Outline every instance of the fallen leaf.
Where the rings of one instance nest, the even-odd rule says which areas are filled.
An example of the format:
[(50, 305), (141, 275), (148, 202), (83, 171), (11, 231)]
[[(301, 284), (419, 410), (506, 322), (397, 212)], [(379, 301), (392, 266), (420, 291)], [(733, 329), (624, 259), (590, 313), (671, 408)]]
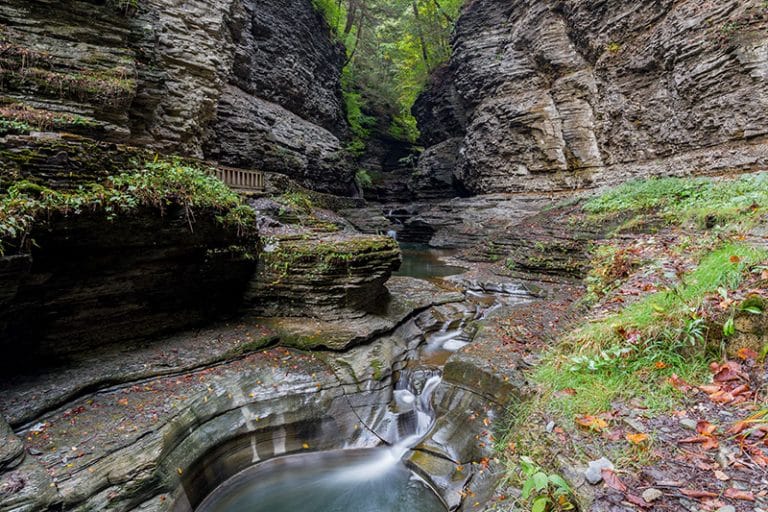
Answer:
[(740, 359), (745, 360), (757, 360), (759, 356), (756, 352), (748, 347), (742, 347), (737, 351), (737, 355)]
[(718, 494), (706, 491), (687, 489), (680, 489), (680, 492), (686, 496), (693, 498), (718, 498)]
[(700, 420), (697, 422), (696, 431), (700, 434), (706, 436), (710, 436), (714, 434), (717, 428), (716, 426), (704, 420)]
[(627, 491), (627, 487), (619, 478), (613, 470), (605, 468), (601, 470), (601, 474), (607, 486), (613, 489), (623, 493)]
[(727, 498), (750, 501), (755, 501), (755, 498), (752, 492), (748, 491), (744, 491), (733, 488), (727, 488), (723, 494)]
[(699, 386), (699, 389), (708, 394), (713, 394), (718, 392), (721, 391), (722, 386), (718, 385), (701, 385), (703, 386)]
[(671, 385), (680, 391), (685, 392), (689, 391), (692, 387), (686, 382), (674, 373), (668, 380)]
[(721, 365), (713, 364), (714, 373), (713, 380), (715, 382), (727, 382), (737, 380), (748, 380), (748, 376), (742, 370), (740, 364), (734, 361), (727, 361)]
[(648, 435), (644, 433), (636, 433), (634, 434), (626, 434), (625, 438), (632, 444), (637, 445), (641, 444), (648, 439)]
[(723, 472), (719, 470), (714, 470), (714, 474), (717, 479), (721, 481), (726, 481), (730, 479), (728, 475)]
[(605, 430), (608, 426), (607, 422), (601, 418), (589, 415), (576, 418), (576, 423), (582, 426), (598, 432)]
[(625, 497), (628, 502), (634, 505), (638, 506), (642, 508), (652, 508), (653, 505), (647, 502), (641, 497), (630, 494), (626, 494)]

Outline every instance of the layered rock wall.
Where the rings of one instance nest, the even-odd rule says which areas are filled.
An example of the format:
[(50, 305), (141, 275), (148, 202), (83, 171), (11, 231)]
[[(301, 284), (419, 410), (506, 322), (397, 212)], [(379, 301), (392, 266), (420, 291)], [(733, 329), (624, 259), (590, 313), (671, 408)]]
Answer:
[(119, 2), (34, 0), (10, 0), (0, 5), (0, 119), (28, 121), (33, 129), (81, 132), (93, 137), (149, 147), (156, 150), (216, 159), (226, 164), (286, 173), (309, 187), (345, 194), (354, 190), (353, 173), (344, 160), (343, 139), (347, 131), (340, 82), (343, 48), (333, 42), (327, 25), (308, 0), (269, 2), (258, 0), (194, 0), (178, 4), (154, 0), (139, 2), (138, 8), (120, 9)]
[(760, 0), (711, 2), (695, 0), (640, 3), (627, 0), (513, 0), (476, 0), (467, 4), (455, 30), (451, 62), (433, 76), (432, 84), (413, 107), (426, 144), (446, 154), (436, 161), (456, 161), (454, 177), (474, 193), (567, 189), (615, 183), (637, 176), (719, 172), (754, 169), (768, 164), (768, 152), (764, 143), (768, 132), (768, 59), (768, 10)]

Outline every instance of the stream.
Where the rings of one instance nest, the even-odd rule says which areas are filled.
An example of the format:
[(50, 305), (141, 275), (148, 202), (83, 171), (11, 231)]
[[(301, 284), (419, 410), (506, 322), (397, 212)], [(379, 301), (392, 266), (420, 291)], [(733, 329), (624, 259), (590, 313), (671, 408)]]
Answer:
[[(449, 356), (471, 342), (478, 321), (499, 305), (497, 297), (488, 294), (468, 293), (466, 302), (456, 304), (445, 318), (423, 333), (423, 341), (397, 374), (386, 414), (387, 419), (378, 425), (367, 426), (383, 443), (378, 448), (358, 448), (295, 454), (275, 458), (247, 468), (225, 481), (211, 492), (197, 508), (196, 512), (296, 512), (446, 512), (448, 507), (426, 481), (409, 469), (403, 461), (405, 455), (429, 433), (436, 420), (432, 396), (442, 380), (442, 369)], [(445, 254), (418, 246), (406, 246), (403, 250), (403, 264), (399, 274), (429, 280), (462, 273), (464, 269), (446, 264), (439, 258)]]
[(281, 457), (251, 467), (230, 478), (203, 501), (197, 510), (208, 512), (294, 512), (298, 510), (305, 512), (407, 512), (415, 510), (423, 512), (444, 512), (446, 508), (442, 501), (425, 482), (410, 471), (402, 461), (404, 454), (427, 433), (435, 418), (431, 403), (432, 393), (440, 381), (439, 375), (433, 375), (424, 384), (419, 395), (414, 394), (411, 381), (400, 379), (394, 394), (394, 402), (398, 410), (395, 423), (399, 436), (398, 442), (390, 446), (371, 449), (339, 450)]

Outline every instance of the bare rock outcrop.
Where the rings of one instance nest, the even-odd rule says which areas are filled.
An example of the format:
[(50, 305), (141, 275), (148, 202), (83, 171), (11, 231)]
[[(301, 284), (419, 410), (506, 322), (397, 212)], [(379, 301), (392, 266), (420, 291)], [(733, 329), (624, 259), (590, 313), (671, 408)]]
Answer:
[(756, 168), (768, 164), (765, 141), (768, 134), (767, 39), (768, 11), (760, 0), (711, 2), (695, 0), (640, 3), (627, 0), (514, 0), (478, 0), (467, 4), (455, 30), (451, 63), (434, 75), (431, 85), (414, 107), (425, 142), (429, 147), (460, 136), (461, 145), (446, 145), (440, 150), (451, 153), (441, 160), (457, 159), (454, 176), (473, 193), (562, 190), (616, 183), (636, 176), (715, 173)]
[(344, 50), (333, 41), (328, 26), (309, 0), (270, 2), (262, 0), (195, 0), (179, 3), (151, 0), (139, 2), (137, 7), (122, 8), (120, 2), (65, 0), (10, 0), (0, 5), (0, 120), (19, 122), (9, 130), (67, 131), (167, 152), (216, 159), (220, 162), (288, 174), (307, 186), (346, 195), (354, 191), (353, 170), (345, 161), (343, 140), (347, 131), (340, 81)]

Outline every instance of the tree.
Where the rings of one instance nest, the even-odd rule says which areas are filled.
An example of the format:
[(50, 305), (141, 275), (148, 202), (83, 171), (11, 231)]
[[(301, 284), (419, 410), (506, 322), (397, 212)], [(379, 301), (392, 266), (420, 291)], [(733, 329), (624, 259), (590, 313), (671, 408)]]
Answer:
[(350, 124), (358, 137), (364, 138), (368, 127), (372, 124), (386, 125), (392, 134), (404, 139), (415, 140), (417, 135), (416, 124), (410, 112), (411, 106), (429, 78), (430, 72), (450, 57), (449, 37), (463, 0), (315, 0), (315, 5), (323, 14), (338, 38), (348, 48), (343, 80)]

